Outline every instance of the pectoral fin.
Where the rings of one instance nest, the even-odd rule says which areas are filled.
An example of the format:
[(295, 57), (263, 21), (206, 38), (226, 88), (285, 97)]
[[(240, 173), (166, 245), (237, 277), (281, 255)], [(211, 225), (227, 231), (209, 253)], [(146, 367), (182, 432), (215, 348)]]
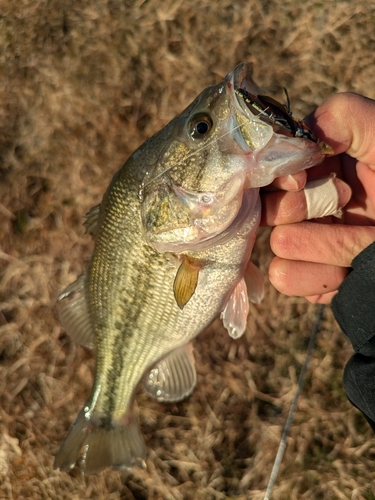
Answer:
[(147, 372), (143, 378), (143, 385), (148, 394), (159, 402), (177, 402), (189, 396), (192, 392), (196, 384), (196, 377), (195, 364), (192, 343), (187, 344), (174, 350)]
[(173, 287), (174, 291), (174, 295), (177, 303), (180, 309), (183, 309), (185, 305), (189, 302), (195, 291), (197, 285), (200, 268), (199, 266), (191, 262), (188, 258), (184, 256), (183, 260), (178, 270), (175, 278)]
[(227, 330), (230, 336), (235, 339), (240, 338), (245, 331), (249, 309), (247, 290), (246, 284), (243, 277), (234, 288), (220, 317), (221, 317), (224, 326)]

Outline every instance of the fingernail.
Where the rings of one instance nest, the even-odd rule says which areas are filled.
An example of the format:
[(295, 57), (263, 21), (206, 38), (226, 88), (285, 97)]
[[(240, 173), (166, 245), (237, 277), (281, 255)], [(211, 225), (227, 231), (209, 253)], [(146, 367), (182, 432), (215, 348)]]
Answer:
[(297, 191), (301, 190), (304, 186), (306, 182), (306, 177), (305, 172), (298, 172), (298, 173), (291, 175), (291, 174), (287, 176), (287, 180), (285, 189), (291, 191)]
[(352, 192), (350, 186), (340, 179), (336, 177), (335, 176), (334, 183), (337, 191), (338, 197), (338, 206), (342, 208), (348, 203), (351, 198)]

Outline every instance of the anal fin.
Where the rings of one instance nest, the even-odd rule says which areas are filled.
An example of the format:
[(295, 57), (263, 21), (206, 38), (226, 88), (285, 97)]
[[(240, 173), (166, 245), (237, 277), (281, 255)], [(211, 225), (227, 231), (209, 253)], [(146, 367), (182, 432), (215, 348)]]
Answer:
[(144, 374), (143, 385), (148, 394), (159, 402), (177, 402), (189, 396), (192, 392), (196, 384), (196, 374), (194, 357), (192, 344), (189, 343), (174, 350)]
[(93, 348), (95, 344), (95, 337), (92, 328), (85, 292), (85, 275), (81, 275), (77, 280), (67, 287), (65, 291), (58, 297), (59, 315), (60, 322), (70, 336), (78, 343), (88, 348)]

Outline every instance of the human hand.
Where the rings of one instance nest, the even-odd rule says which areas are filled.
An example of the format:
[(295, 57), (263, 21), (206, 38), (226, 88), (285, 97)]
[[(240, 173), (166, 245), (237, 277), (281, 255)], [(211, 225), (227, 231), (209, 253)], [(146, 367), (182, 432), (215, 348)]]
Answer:
[[(334, 149), (335, 154), (327, 159), (320, 165), (311, 169), (307, 173), (308, 178), (327, 176), (334, 172), (337, 176), (335, 182), (341, 208), (345, 205), (342, 218), (328, 217), (311, 222), (303, 221), (308, 217), (304, 191), (288, 192), (263, 192), (262, 197), (263, 210), (262, 225), (276, 226), (271, 233), (271, 247), (276, 256), (272, 261), (269, 271), (269, 276), (272, 283), (278, 290), (288, 295), (304, 296), (313, 302), (328, 303), (347, 274), (354, 257), (375, 240), (375, 101), (359, 95), (349, 93), (335, 94), (327, 100), (306, 120), (314, 133)], [(296, 189), (303, 187), (306, 173), (302, 173), (297, 179), (297, 184), (291, 179), (281, 179), (278, 186), (284, 189), (293, 189), (293, 182)]]

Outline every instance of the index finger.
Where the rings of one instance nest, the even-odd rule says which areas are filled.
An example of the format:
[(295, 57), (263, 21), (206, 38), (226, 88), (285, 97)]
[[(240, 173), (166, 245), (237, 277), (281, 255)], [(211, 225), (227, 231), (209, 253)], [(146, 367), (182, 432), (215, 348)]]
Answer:
[(340, 93), (331, 96), (310, 115), (305, 121), (316, 135), (322, 140), (328, 143), (334, 150), (335, 155), (345, 152), (352, 157), (359, 161), (367, 164), (375, 171), (375, 147), (373, 139), (375, 135), (375, 101), (369, 98), (353, 93)]

